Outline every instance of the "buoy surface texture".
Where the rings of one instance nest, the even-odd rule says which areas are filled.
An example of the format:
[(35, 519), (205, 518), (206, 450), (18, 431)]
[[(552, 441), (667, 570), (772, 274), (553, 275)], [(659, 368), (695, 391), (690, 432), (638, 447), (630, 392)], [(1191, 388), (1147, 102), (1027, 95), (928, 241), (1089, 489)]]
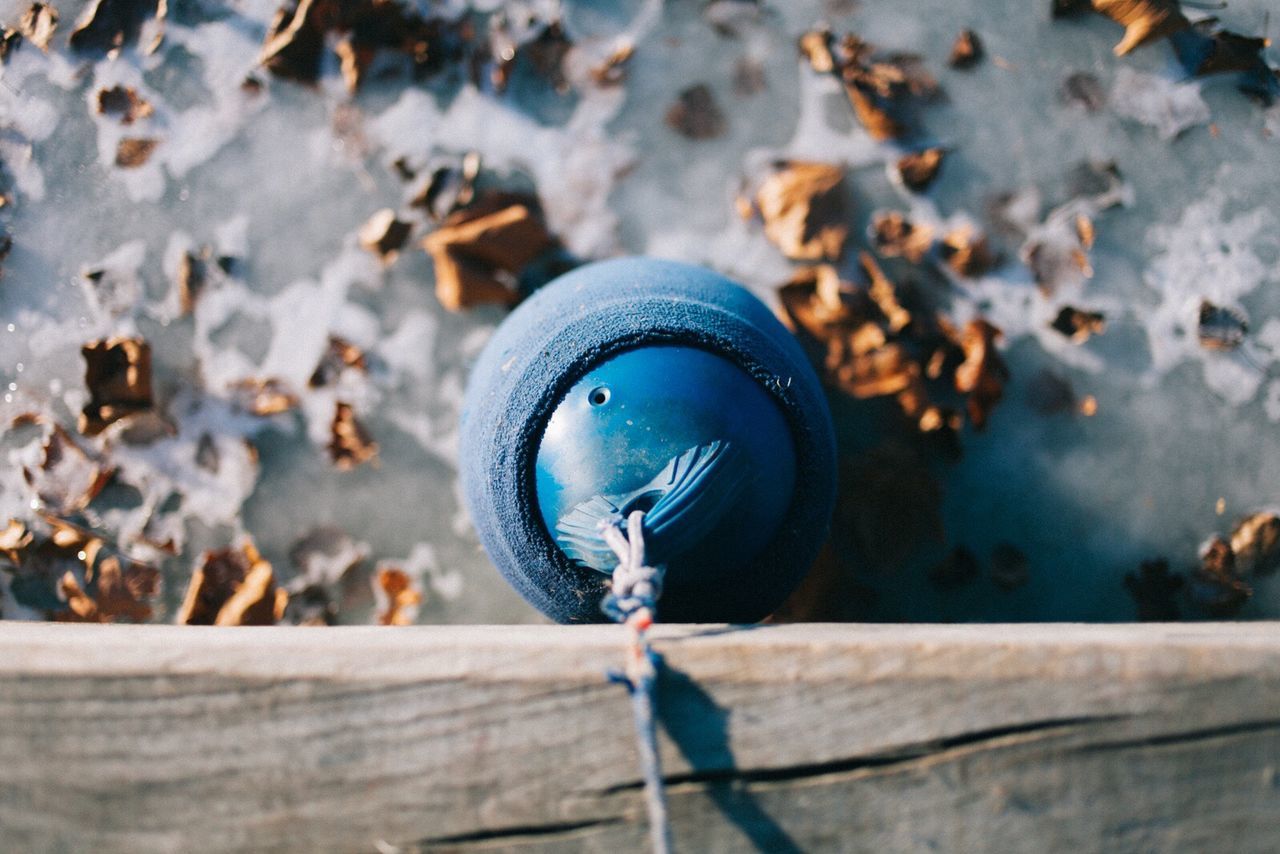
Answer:
[(645, 509), (646, 546), (651, 560), (668, 566), (657, 616), (663, 621), (756, 622), (778, 607), (807, 571), (827, 534), (835, 493), (834, 443), (830, 417), (819, 382), (797, 342), (761, 302), (744, 289), (705, 269), (650, 258), (593, 263), (560, 277), (523, 302), (495, 331), (471, 374), (461, 423), (461, 474), (466, 502), (483, 544), (501, 573), (533, 605), (559, 623), (604, 620), (599, 608), (615, 558), (597, 535), (599, 520), (619, 519), (631, 509)]

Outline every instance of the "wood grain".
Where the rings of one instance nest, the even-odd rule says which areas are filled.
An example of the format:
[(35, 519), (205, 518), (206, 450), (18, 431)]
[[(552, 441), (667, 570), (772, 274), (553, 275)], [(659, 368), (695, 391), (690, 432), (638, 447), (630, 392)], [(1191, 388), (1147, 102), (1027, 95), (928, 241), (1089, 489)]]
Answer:
[[(477, 627), (262, 629), (90, 626), (0, 623), (0, 847), (7, 851), (187, 852), (194, 851), (643, 850), (645, 829), (626, 696), (602, 674), (620, 661), (623, 636), (615, 627)], [(1280, 847), (1280, 623), (1153, 626), (773, 626), (749, 629), (663, 628), (662, 745), (678, 851), (1273, 851)]]

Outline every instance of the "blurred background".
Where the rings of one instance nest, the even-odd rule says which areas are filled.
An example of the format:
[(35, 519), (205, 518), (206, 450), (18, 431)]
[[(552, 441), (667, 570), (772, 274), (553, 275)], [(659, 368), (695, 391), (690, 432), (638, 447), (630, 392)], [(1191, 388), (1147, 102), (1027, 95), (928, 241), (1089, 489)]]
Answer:
[(488, 564), (460, 504), (456, 472), (457, 420), (469, 364), (519, 296), (576, 262), (642, 253), (709, 265), (744, 283), (791, 322), (829, 378), (841, 445), (842, 496), (827, 557), (788, 615), (827, 619), (986, 621), (1280, 616), (1280, 583), (1273, 578), (1280, 500), (1280, 111), (1266, 0), (1235, 0), (1210, 12), (1165, 2), (816, 2), (497, 2), (5, 2), (0, 84), (0, 455), (0, 614), (3, 618), (311, 623), (540, 621)]

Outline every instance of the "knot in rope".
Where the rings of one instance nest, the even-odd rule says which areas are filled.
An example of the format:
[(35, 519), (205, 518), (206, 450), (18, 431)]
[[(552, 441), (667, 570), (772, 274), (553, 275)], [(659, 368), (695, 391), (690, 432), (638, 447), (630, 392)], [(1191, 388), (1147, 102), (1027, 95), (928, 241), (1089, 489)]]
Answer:
[(627, 534), (623, 534), (616, 525), (606, 522), (601, 525), (602, 536), (618, 557), (618, 563), (612, 573), (611, 590), (602, 604), (603, 612), (616, 621), (631, 625), (641, 621), (645, 628), (652, 623), (656, 612), (656, 605), (662, 589), (663, 567), (646, 565), (643, 531), (644, 511), (635, 510), (627, 517)]

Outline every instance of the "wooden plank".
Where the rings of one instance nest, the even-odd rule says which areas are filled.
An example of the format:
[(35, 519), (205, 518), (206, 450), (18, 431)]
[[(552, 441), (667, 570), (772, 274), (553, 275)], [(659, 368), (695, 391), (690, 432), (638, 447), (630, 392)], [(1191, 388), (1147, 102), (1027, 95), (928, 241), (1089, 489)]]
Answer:
[[(621, 659), (623, 636), (615, 627), (427, 627), (408, 629), (226, 629), (15, 624), (0, 624), (0, 846), (11, 851), (218, 851), (641, 850), (645, 831), (626, 696), (602, 674)], [(658, 646), (668, 665), (662, 688), (662, 741), (677, 847), (681, 851), (802, 850), (1082, 851), (1275, 850), (1280, 843), (1280, 623), (1145, 626), (774, 626), (750, 629), (660, 628)]]

